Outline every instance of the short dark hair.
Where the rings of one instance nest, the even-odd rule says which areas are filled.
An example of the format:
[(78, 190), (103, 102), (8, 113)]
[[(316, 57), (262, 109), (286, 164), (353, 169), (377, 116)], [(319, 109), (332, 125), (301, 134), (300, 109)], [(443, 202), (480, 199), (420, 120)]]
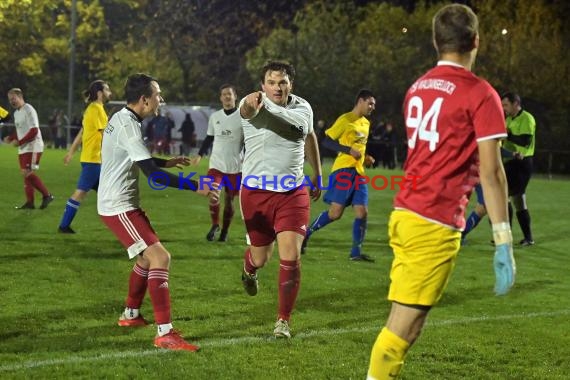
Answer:
[(276, 71), (281, 72), (285, 74), (289, 77), (290, 81), (293, 82), (295, 75), (295, 68), (290, 64), (286, 62), (282, 61), (268, 61), (263, 67), (261, 71), (261, 83), (264, 83), (265, 78), (265, 74), (269, 71)]
[(355, 99), (355, 105), (361, 99), (365, 100), (372, 97), (372, 98), (376, 98), (376, 97), (372, 91), (368, 89), (361, 89), (357, 94), (356, 98)]
[(478, 19), (472, 9), (465, 5), (459, 4), (450, 4), (440, 9), (435, 15), (432, 22), (433, 36), (438, 53), (456, 53), (463, 54), (472, 51), (475, 47), (474, 43), (475, 39), (478, 34)]
[(104, 87), (106, 83), (102, 80), (96, 80), (92, 82), (91, 83), (87, 90), (83, 91), (83, 96), (85, 100), (86, 103), (92, 102), (96, 100), (97, 100), (97, 94), (99, 91), (103, 91)]
[(137, 73), (129, 76), (125, 84), (124, 89), (127, 104), (137, 103), (141, 96), (149, 97), (152, 95), (153, 89), (151, 83), (152, 82), (157, 80), (146, 74), (141, 73)]
[(19, 88), (13, 88), (8, 91), (8, 95), (13, 94), (15, 94), (21, 98), (23, 98), (23, 91)]
[(516, 103), (514, 102), (521, 104), (521, 99), (519, 95), (513, 92), (506, 92), (501, 96), (501, 100), (506, 98), (510, 103)]
[(219, 91), (221, 94), (221, 91), (227, 88), (233, 89), (232, 90), (237, 97), (237, 91), (235, 86), (231, 84), (227, 83), (225, 83), (219, 87)]

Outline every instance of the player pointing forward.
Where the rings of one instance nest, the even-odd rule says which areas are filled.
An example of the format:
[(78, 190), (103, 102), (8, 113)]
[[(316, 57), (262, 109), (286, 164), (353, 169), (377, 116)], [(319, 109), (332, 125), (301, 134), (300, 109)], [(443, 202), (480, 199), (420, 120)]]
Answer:
[[(305, 154), (313, 170), (312, 184), (317, 185), (317, 177), (322, 175), (316, 136), (313, 130), (313, 111), (307, 101), (291, 93), (295, 72), (293, 66), (282, 62), (269, 62), (261, 70), (261, 85), (263, 92), (253, 92), (242, 100), (239, 107), (245, 138), (245, 154), (242, 173), (244, 180), (240, 195), (241, 208), (250, 244), (245, 253), (242, 280), (248, 294), (255, 295), (258, 289), (257, 270), (265, 265), (272, 253), (275, 240), (277, 240), (280, 261), (279, 278), (279, 304), (277, 321), (273, 332), (276, 337), (290, 338), (289, 320), (298, 294), (301, 276), (300, 252), (309, 219), (309, 195), (303, 183), (303, 167)], [(316, 201), (320, 196), (320, 189), (316, 186), (311, 186), (311, 197)], [(294, 186), (287, 186), (285, 178), (290, 178)], [(254, 176), (258, 181), (244, 179)]]
[(398, 377), (407, 351), (418, 337), (430, 310), (440, 298), (450, 277), (460, 245), (461, 230), (465, 227), (464, 213), (471, 191), (480, 178), (491, 221), (496, 246), (494, 262), (496, 277), (495, 291), (499, 296), (507, 293), (514, 282), (515, 266), (512, 250), (512, 237), (508, 220), (506, 179), (500, 156), (500, 139), (507, 135), (499, 96), (490, 85), (470, 72), (479, 44), (477, 16), (465, 5), (452, 4), (439, 9), (433, 20), (433, 40), (440, 59), (437, 66), (418, 79), (407, 92), (403, 107), (408, 139), (408, 154), (405, 166), (406, 176), (414, 175), (418, 180), (416, 188), (403, 187), (396, 196), (389, 224), (390, 245), (395, 253), (390, 274), (391, 282), (388, 298), (392, 303), (390, 314), (372, 349), (368, 379), (393, 379)]

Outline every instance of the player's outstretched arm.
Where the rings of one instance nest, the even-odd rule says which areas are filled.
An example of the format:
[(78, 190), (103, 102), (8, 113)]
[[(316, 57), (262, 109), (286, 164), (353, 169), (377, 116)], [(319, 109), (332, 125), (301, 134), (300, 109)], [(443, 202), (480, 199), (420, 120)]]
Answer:
[(480, 177), (484, 195), (487, 211), (492, 223), (493, 234), (496, 248), (494, 259), (494, 266), (496, 279), (495, 288), (496, 295), (503, 295), (507, 293), (514, 284), (516, 273), (516, 264), (513, 254), (512, 239), (512, 235), (508, 218), (507, 204), (508, 200), (507, 185), (505, 174), (501, 159), (500, 147), (499, 140), (494, 139), (478, 142), (480, 161)]
[(305, 101), (300, 101), (292, 108), (287, 108), (274, 103), (264, 94), (262, 94), (261, 99), (262, 104), (269, 113), (285, 122), (287, 124), (309, 128), (312, 123), (313, 117), (312, 107)]
[(161, 170), (160, 167), (165, 167), (170, 162), (176, 162), (180, 160), (177, 158), (168, 160), (157, 158), (149, 158), (144, 160), (136, 161), (136, 163), (147, 177), (155, 184), (181, 189), (194, 191), (199, 194), (208, 197), (213, 201), (218, 201), (220, 192), (215, 184), (207, 184), (202, 187), (200, 185), (197, 181), (181, 176), (177, 176), (167, 171)]

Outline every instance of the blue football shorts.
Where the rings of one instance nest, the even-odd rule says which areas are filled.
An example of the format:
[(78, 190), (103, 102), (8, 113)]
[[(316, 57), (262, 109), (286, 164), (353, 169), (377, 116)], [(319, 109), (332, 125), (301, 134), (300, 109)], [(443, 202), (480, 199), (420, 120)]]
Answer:
[(99, 177), (101, 168), (101, 164), (95, 163), (87, 163), (81, 162), (82, 168), (80, 176), (77, 185), (77, 189), (87, 192), (91, 190), (97, 190), (99, 182)]
[(368, 186), (365, 179), (358, 174), (355, 168), (346, 168), (344, 169), (340, 169), (330, 174), (329, 181), (326, 193), (323, 199), (325, 203), (330, 204), (334, 202), (342, 205), (345, 207), (351, 205), (357, 205), (368, 206)]

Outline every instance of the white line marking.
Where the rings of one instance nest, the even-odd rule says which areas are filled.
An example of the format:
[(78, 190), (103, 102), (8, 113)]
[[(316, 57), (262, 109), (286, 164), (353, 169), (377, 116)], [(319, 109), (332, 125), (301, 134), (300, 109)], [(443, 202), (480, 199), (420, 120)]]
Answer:
[[(17, 371), (27, 369), (38, 368), (55, 365), (61, 365), (74, 364), (88, 362), (95, 362), (112, 359), (120, 359), (165, 354), (174, 352), (166, 350), (155, 349), (151, 350), (114, 352), (92, 356), (72, 356), (60, 359), (53, 359), (37, 361), (31, 361), (15, 364), (0, 366), (0, 372)], [(570, 309), (549, 312), (522, 313), (511, 315), (485, 316), (472, 317), (456, 319), (427, 321), (426, 327), (434, 327), (452, 325), (468, 324), (489, 321), (512, 320), (516, 319), (550, 317), (570, 314)], [(329, 336), (342, 335), (352, 333), (364, 333), (380, 331), (381, 326), (379, 322), (378, 326), (372, 327), (358, 327), (346, 329), (315, 330), (294, 334), (295, 340), (299, 340), (306, 339), (317, 336)], [(243, 344), (260, 343), (274, 341), (273, 337), (243, 337), (237, 338), (214, 339), (199, 342), (201, 347), (223, 347)]]

